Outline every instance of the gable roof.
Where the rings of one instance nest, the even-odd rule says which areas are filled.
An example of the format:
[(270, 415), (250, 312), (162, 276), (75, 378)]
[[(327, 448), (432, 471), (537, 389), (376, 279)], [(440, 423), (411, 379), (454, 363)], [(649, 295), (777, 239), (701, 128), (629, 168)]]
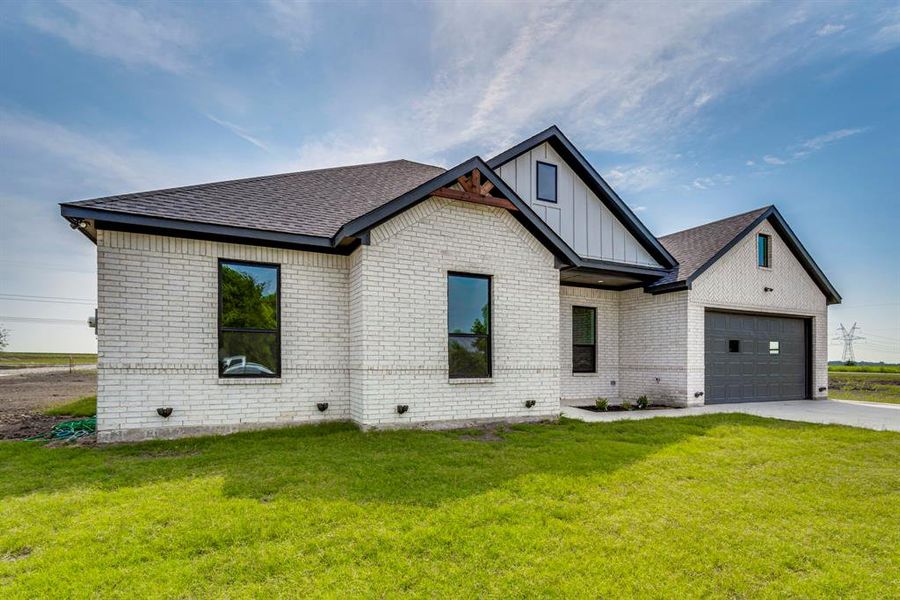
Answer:
[(443, 168), (404, 160), (384, 162), (289, 173), (112, 196), (77, 202), (63, 203), (61, 207), (83, 209), (73, 216), (115, 222), (123, 215), (215, 225), (249, 231), (255, 230), (302, 236), (330, 238), (346, 223), (393, 199), (444, 172)]
[(545, 130), (488, 160), (487, 164), (494, 169), (514, 159), (535, 147), (546, 142), (550, 144), (592, 191), (635, 238), (662, 266), (671, 268), (676, 266), (676, 260), (636, 216), (555, 124)]
[(826, 297), (828, 304), (840, 303), (841, 297), (805, 249), (775, 206), (768, 206), (664, 236), (658, 239), (678, 261), (678, 265), (646, 289), (654, 294), (689, 289), (693, 281), (761, 223), (767, 219)]

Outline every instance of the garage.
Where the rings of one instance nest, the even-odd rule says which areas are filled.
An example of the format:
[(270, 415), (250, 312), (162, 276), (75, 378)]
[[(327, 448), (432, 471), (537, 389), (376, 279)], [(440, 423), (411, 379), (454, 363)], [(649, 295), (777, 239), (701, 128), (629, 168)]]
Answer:
[(707, 310), (705, 316), (705, 400), (707, 404), (804, 399), (810, 397), (809, 386), (810, 376), (809, 323), (808, 319), (760, 314), (733, 313)]

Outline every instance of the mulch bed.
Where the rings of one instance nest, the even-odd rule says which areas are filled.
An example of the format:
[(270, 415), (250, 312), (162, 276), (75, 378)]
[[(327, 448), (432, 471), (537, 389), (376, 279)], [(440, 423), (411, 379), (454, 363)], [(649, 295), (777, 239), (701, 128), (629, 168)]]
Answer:
[(626, 412), (638, 410), (655, 410), (677, 408), (675, 407), (657, 404), (650, 404), (647, 408), (639, 409), (633, 405), (631, 409), (626, 409), (619, 405), (610, 405), (604, 410), (599, 409), (595, 405), (577, 406), (577, 408), (594, 412)]

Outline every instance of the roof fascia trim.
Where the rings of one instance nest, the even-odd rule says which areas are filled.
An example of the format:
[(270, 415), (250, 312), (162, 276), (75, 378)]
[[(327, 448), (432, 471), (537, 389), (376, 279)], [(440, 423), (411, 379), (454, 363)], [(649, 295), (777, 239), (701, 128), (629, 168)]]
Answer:
[(673, 282), (655, 287), (651, 284), (647, 290), (652, 294), (659, 294), (690, 289), (693, 282), (737, 244), (753, 231), (764, 221), (769, 219), (775, 229), (784, 239), (788, 247), (826, 297), (827, 304), (839, 304), (842, 298), (809, 254), (775, 206), (770, 206), (716, 253), (690, 276), (685, 280)]
[(75, 219), (87, 219), (107, 223), (112, 223), (122, 227), (138, 227), (148, 230), (173, 231), (181, 233), (191, 233), (237, 240), (247, 240), (243, 243), (265, 245), (260, 242), (276, 243), (283, 247), (291, 246), (320, 249), (325, 251), (333, 249), (330, 238), (253, 229), (138, 215), (100, 209), (60, 204), (61, 215), (71, 221)]
[(672, 268), (678, 265), (674, 258), (634, 214), (615, 192), (557, 126), (554, 125), (488, 160), (487, 164), (493, 169), (514, 159), (542, 143), (549, 141), (558, 150), (562, 150), (563, 158), (575, 163), (576, 170), (589, 184), (593, 183), (594, 191), (602, 200), (605, 196), (610, 202), (608, 207), (627, 229), (641, 241), (654, 258), (666, 267)]

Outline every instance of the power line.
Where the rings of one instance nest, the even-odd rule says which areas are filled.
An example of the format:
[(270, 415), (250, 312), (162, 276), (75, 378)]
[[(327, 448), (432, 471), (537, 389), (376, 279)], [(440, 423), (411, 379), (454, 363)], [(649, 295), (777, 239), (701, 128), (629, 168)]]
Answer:
[(29, 302), (55, 303), (60, 304), (72, 304), (95, 305), (96, 301), (85, 298), (72, 298), (48, 296), (38, 296), (15, 294), (6, 294), (0, 293), (0, 300), (10, 301)]
[(854, 341), (864, 340), (866, 338), (856, 335), (858, 328), (856, 321), (848, 331), (845, 327), (843, 323), (841, 323), (838, 329), (838, 338), (834, 338), (843, 342), (842, 361), (846, 363), (851, 362), (855, 362), (855, 358), (853, 346)]
[(87, 319), (82, 320), (78, 319), (47, 318), (41, 317), (24, 317), (0, 315), (0, 322), (6, 321), (11, 322), (26, 322), (39, 323), (72, 325), (71, 324), (87, 325)]

